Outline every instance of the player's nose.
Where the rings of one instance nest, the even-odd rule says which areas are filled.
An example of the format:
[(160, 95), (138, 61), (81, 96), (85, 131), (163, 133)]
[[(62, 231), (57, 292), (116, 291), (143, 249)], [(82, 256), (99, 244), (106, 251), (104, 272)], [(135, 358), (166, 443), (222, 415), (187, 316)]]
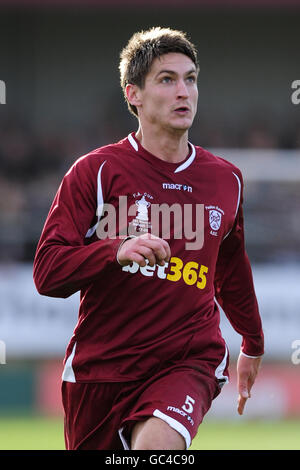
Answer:
[(187, 86), (184, 80), (183, 79), (179, 79), (177, 83), (177, 97), (180, 98), (188, 98), (189, 96), (189, 91)]

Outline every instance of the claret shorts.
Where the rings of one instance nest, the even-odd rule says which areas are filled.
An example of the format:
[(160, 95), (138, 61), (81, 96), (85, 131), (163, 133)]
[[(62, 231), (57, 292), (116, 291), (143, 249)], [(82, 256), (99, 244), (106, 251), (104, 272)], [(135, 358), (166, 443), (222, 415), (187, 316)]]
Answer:
[(113, 450), (130, 449), (130, 438), (132, 428), (136, 422), (145, 420), (153, 416), (162, 419), (182, 435), (188, 448), (196, 434), (199, 426), (210, 407), (213, 399), (220, 393), (222, 383), (211, 373), (206, 369), (202, 370), (197, 368), (179, 367), (173, 366), (153, 376), (149, 379), (131, 382), (81, 383), (62, 382), (62, 395), (65, 414), (65, 444), (67, 450)]

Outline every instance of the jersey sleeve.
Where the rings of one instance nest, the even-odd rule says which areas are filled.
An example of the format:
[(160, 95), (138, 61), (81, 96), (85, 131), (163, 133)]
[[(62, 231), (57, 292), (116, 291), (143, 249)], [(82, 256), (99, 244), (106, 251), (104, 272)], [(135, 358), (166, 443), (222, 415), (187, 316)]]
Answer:
[(121, 242), (119, 238), (109, 238), (88, 244), (85, 243), (85, 237), (96, 214), (97, 208), (97, 174), (85, 158), (75, 163), (63, 179), (51, 207), (47, 218), (37, 248), (33, 268), (33, 277), (38, 292), (43, 295), (66, 298), (97, 279), (101, 271), (108, 269), (115, 263), (117, 263), (116, 256), (118, 248)]
[(233, 228), (223, 241), (220, 247), (216, 268), (215, 279), (215, 296), (217, 301), (222, 308), (234, 329), (242, 336), (242, 342), (241, 349), (243, 353), (252, 356), (261, 356), (264, 352), (264, 337), (262, 326), (253, 280), (252, 272), (248, 256), (245, 250), (244, 235), (244, 226), (242, 202), (243, 202), (243, 186), (242, 177), (240, 174), (241, 186), (241, 196)]

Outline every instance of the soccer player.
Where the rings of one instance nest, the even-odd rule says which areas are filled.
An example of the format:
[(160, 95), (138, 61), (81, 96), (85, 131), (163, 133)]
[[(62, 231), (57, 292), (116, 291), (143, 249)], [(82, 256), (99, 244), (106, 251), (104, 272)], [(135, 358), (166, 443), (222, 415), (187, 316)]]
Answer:
[(206, 413), (228, 379), (229, 352), (219, 328), (219, 305), (223, 308), (233, 327), (242, 337), (241, 350), (238, 360), (238, 411), (241, 415), (256, 377), (264, 350), (264, 339), (249, 261), (245, 251), (242, 204), (243, 198), (243, 179), (239, 169), (223, 159), (188, 141), (188, 131), (196, 114), (198, 95), (197, 80), (199, 69), (196, 49), (184, 32), (157, 27), (134, 34), (121, 53), (120, 67), (121, 83), (130, 111), (138, 118), (138, 130), (119, 142), (99, 148), (78, 159), (64, 177), (50, 210), (38, 245), (34, 263), (34, 278), (39, 294), (56, 297), (67, 297), (80, 290), (81, 294), (78, 321), (66, 351), (62, 381), (62, 397), (65, 413), (65, 440), (67, 449), (185, 449), (189, 447)]

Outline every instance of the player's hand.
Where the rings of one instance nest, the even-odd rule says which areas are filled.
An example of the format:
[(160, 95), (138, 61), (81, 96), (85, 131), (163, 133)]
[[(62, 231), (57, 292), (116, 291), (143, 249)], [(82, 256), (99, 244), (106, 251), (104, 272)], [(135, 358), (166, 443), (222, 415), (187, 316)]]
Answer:
[(138, 263), (142, 267), (146, 266), (148, 259), (148, 263), (151, 267), (157, 264), (164, 267), (165, 262), (169, 262), (171, 255), (170, 247), (167, 241), (149, 233), (144, 233), (143, 235), (126, 240), (121, 246), (118, 252), (118, 260), (121, 265), (125, 266), (134, 262)]
[(238, 406), (237, 410), (240, 415), (244, 414), (243, 413), (244, 409), (247, 399), (251, 397), (251, 389), (255, 381), (260, 365), (261, 361), (261, 357), (255, 358), (251, 358), (244, 355), (240, 353), (237, 363), (237, 371), (238, 391), (239, 395), (238, 400)]

